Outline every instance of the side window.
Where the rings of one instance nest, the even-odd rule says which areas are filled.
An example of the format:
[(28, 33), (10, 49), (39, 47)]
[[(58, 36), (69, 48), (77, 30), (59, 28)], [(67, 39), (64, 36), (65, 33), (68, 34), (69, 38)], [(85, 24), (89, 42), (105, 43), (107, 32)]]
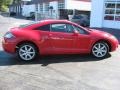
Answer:
[(69, 33), (73, 33), (74, 31), (74, 27), (72, 25), (68, 24), (67, 25), (67, 30)]
[(66, 28), (66, 24), (52, 24), (51, 27), (51, 31), (56, 32), (66, 32), (67, 26)]
[(52, 24), (51, 27), (51, 31), (56, 32), (62, 32), (69, 33), (73, 32), (74, 27), (73, 29), (72, 25), (66, 24)]
[(46, 31), (50, 31), (50, 25), (45, 25), (35, 28), (35, 30), (39, 30)]
[(76, 30), (81, 34), (88, 34), (88, 32), (79, 27), (75, 26), (74, 27), (75, 31)]

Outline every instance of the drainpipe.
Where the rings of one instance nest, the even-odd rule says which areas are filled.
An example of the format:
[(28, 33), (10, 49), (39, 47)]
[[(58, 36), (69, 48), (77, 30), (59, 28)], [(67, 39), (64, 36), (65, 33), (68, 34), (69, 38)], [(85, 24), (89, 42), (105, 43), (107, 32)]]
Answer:
[(73, 17), (75, 15), (75, 11), (76, 11), (74, 8), (73, 13)]
[(37, 21), (37, 11), (35, 9), (35, 21)]
[(35, 21), (37, 21), (38, 17), (37, 12), (38, 14), (38, 9), (37, 11), (38, 6), (39, 5), (35, 4)]

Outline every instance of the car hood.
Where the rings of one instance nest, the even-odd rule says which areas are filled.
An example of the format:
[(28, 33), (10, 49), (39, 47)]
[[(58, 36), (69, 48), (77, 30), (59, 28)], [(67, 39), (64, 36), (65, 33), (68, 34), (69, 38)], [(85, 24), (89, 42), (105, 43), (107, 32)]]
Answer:
[(95, 36), (105, 37), (109, 37), (114, 36), (109, 33), (95, 29), (89, 29), (92, 35)]
[(109, 33), (95, 29), (90, 29), (91, 33), (98, 36), (98, 35), (103, 36), (114, 36)]

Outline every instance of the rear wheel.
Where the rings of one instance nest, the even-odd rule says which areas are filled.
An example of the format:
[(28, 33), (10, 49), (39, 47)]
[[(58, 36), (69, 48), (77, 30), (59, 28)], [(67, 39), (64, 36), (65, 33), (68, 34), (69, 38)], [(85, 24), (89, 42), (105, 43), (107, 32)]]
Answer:
[(92, 48), (92, 55), (98, 58), (103, 58), (107, 55), (109, 51), (109, 47), (107, 43), (103, 42), (98, 42), (95, 44), (94, 45)]
[(24, 43), (26, 44), (21, 44), (18, 49), (17, 51), (18, 57), (22, 60), (26, 61), (30, 61), (36, 58), (37, 54), (37, 50), (35, 46), (34, 45), (29, 43)]

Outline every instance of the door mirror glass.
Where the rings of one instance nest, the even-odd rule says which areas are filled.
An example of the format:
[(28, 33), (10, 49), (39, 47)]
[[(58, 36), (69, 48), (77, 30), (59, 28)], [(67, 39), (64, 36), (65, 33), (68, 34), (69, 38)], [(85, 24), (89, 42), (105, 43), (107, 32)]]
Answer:
[(74, 30), (75, 35), (76, 34), (78, 34), (80, 33), (76, 30)]
[(77, 26), (74, 26), (75, 31), (77, 31), (77, 33), (82, 34), (88, 34), (88, 32), (81, 28)]

